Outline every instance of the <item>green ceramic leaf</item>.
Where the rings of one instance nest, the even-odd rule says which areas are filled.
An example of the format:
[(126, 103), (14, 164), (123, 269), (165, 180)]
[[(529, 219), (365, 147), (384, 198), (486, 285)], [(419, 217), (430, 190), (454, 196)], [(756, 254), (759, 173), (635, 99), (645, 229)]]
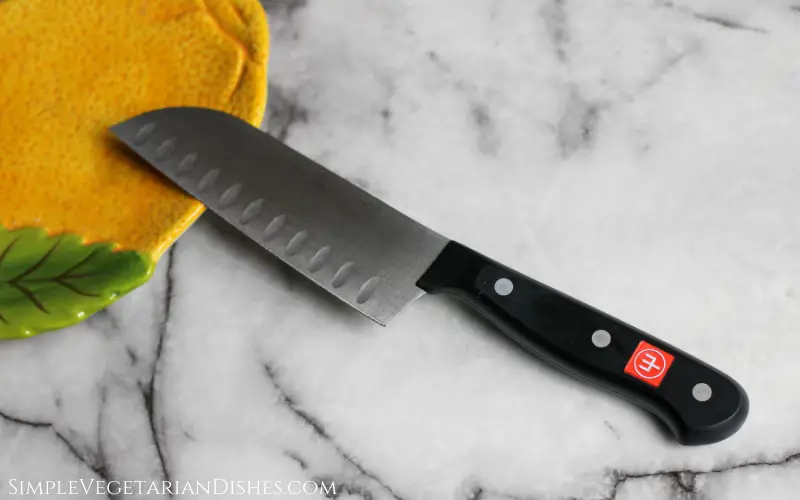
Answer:
[(133, 251), (114, 252), (113, 245), (105, 243), (84, 244), (81, 237), (73, 234), (48, 235), (41, 228), (27, 228), (7, 230), (0, 226), (0, 339), (21, 338), (77, 323), (112, 303), (121, 296), (146, 282), (152, 274), (154, 263), (147, 255)]

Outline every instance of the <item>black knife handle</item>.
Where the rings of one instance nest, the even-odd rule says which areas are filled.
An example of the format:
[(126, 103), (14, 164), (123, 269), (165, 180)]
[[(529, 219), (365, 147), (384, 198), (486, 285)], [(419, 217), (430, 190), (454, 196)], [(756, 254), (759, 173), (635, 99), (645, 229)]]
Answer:
[(429, 293), (450, 293), (464, 300), (521, 345), (562, 369), (601, 387), (631, 400), (652, 412), (661, 419), (683, 445), (697, 445), (718, 442), (734, 434), (744, 424), (749, 408), (748, 398), (742, 387), (733, 379), (690, 355), (654, 337), (562, 293), (510, 269), (456, 242), (450, 242), (418, 282), (419, 287)]

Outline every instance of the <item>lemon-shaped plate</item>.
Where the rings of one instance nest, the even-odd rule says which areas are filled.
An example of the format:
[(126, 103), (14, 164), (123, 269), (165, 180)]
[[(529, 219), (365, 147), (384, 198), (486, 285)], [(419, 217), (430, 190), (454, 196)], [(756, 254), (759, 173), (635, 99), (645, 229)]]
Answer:
[(203, 213), (204, 205), (179, 191), (119, 145), (108, 130), (109, 126), (155, 108), (174, 106), (201, 106), (227, 112), (258, 126), (265, 109), (269, 42), (266, 15), (256, 0), (7, 0), (0, 2), (0, 256), (0, 339), (25, 337), (77, 323), (147, 281), (163, 252)]

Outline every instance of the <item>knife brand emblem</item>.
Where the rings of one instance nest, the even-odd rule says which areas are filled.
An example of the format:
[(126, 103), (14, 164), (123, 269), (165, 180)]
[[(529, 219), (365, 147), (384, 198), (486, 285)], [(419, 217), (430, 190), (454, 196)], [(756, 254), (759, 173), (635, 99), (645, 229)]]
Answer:
[(624, 372), (646, 383), (655, 387), (659, 387), (674, 359), (672, 355), (644, 341), (641, 341), (626, 365)]

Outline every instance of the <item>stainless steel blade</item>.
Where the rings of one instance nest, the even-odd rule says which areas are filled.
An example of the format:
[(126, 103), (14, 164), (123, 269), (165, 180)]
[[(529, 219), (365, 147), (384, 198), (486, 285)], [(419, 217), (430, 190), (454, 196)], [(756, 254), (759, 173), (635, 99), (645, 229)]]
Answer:
[(183, 189), (260, 245), (349, 305), (383, 325), (423, 293), (415, 283), (447, 244), (447, 239), (404, 215), (358, 187), (247, 123), (229, 114), (204, 108), (179, 107), (152, 111), (113, 126), (112, 132), (146, 161)]

